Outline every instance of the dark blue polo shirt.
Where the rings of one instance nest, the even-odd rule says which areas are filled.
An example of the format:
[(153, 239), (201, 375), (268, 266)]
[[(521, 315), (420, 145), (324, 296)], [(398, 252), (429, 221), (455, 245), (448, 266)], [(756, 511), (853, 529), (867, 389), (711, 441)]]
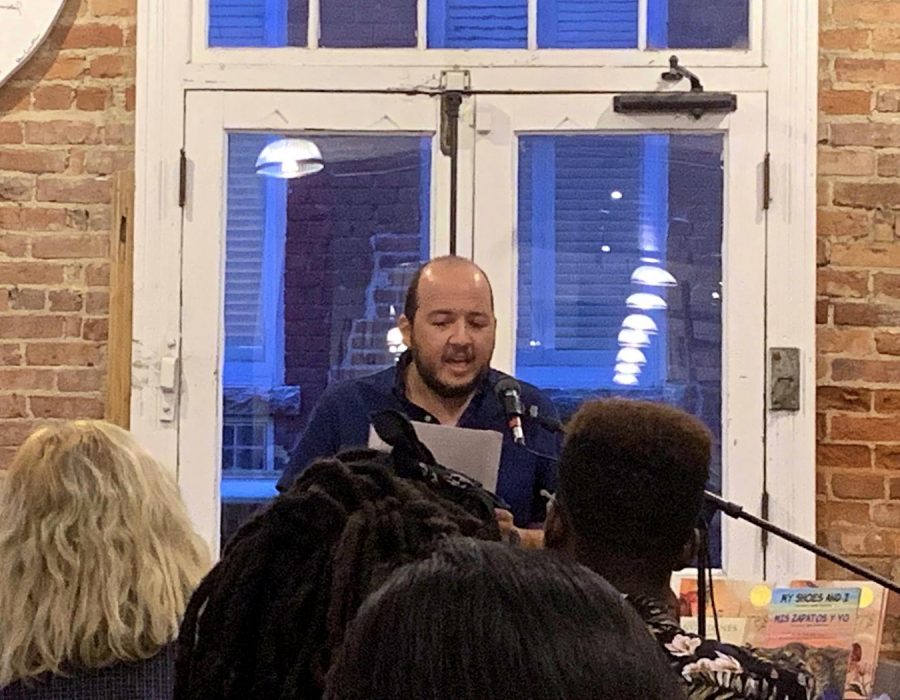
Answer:
[[(361, 379), (343, 382), (329, 388), (315, 407), (303, 436), (278, 484), (278, 489), (284, 491), (307, 464), (318, 457), (331, 456), (346, 448), (365, 446), (369, 439), (370, 414), (389, 409), (398, 410), (412, 420), (438, 423), (436, 418), (406, 398), (403, 379), (408, 357), (403, 357), (398, 366)], [(542, 489), (552, 492), (556, 490), (556, 465), (554, 460), (540, 457), (513, 442), (503, 409), (493, 390), (494, 385), (506, 374), (491, 369), (457, 423), (458, 427), (495, 430), (503, 434), (503, 441), (497, 487), (498, 495), (510, 505), (516, 525), (521, 527), (545, 520), (545, 499), (539, 494)], [(532, 451), (556, 457), (559, 451), (558, 435), (525, 416), (524, 421), (525, 442)], [(521, 382), (521, 398), (526, 409), (535, 405), (539, 416), (556, 420), (558, 415), (551, 401), (532, 385)]]

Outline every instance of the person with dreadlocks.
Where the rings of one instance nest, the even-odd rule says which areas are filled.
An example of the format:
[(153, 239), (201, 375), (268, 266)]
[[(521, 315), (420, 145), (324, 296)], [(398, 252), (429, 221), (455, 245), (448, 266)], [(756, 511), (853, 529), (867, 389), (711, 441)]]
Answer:
[(432, 464), (419, 445), (396, 446), (391, 457), (362, 449), (316, 461), (265, 510), (243, 526), (226, 546), (222, 559), (201, 584), (188, 606), (179, 637), (175, 697), (182, 700), (269, 698), (321, 698), (325, 677), (344, 636), (344, 631), (365, 597), (401, 566), (429, 556), (443, 539), (461, 536), (487, 540), (502, 539), (494, 515), (495, 498), (464, 477)]

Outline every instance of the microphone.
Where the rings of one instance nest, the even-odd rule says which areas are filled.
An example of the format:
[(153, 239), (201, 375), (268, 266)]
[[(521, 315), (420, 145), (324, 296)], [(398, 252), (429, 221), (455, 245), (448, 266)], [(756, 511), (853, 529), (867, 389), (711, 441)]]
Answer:
[(508, 426), (512, 433), (514, 442), (519, 445), (524, 446), (525, 442), (522, 420), (524, 409), (521, 399), (521, 386), (517, 380), (512, 377), (504, 377), (496, 383), (494, 390), (504, 409), (508, 422)]

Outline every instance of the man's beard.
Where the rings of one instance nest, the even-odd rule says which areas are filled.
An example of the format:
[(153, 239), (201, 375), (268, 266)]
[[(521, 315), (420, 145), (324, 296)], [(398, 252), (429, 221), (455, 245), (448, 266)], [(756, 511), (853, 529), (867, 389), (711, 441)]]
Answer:
[(470, 382), (462, 385), (449, 385), (439, 379), (435, 370), (420, 360), (420, 356), (415, 347), (411, 345), (409, 349), (412, 361), (426, 386), (438, 396), (445, 399), (457, 399), (467, 397), (474, 393), (488, 372), (488, 366), (483, 367)]

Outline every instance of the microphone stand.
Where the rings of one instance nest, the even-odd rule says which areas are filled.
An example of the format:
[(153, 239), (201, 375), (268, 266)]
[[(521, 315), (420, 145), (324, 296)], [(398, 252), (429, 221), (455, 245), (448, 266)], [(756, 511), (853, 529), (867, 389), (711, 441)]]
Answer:
[(867, 580), (880, 585), (892, 592), (900, 595), (900, 585), (845, 558), (834, 553), (829, 550), (756, 516), (746, 512), (740, 505), (727, 501), (713, 493), (705, 490), (704, 495), (705, 501), (732, 518), (744, 520), (758, 527), (764, 531), (779, 537), (862, 577)]

